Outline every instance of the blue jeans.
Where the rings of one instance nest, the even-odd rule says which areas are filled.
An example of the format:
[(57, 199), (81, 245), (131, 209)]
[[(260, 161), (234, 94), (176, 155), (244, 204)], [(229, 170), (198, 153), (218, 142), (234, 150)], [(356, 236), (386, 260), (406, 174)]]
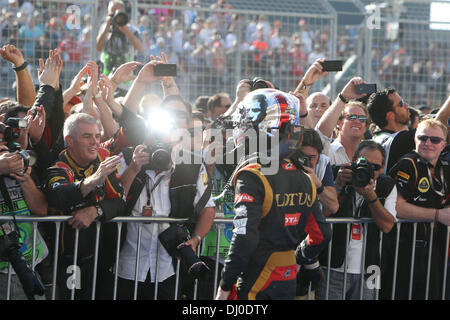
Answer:
[[(328, 298), (330, 300), (343, 300), (343, 293), (344, 273), (331, 270), (330, 271), (329, 289)], [(355, 274), (347, 273), (346, 285), (345, 300), (360, 300), (360, 296), (361, 274)], [(326, 279), (327, 275), (327, 267), (322, 267), (325, 276), (325, 280), (321, 282), (315, 291), (315, 300), (325, 300), (326, 294), (326, 287), (327, 283)], [(361, 300), (376, 300), (376, 289), (369, 289), (366, 284), (367, 276), (364, 276), (363, 296)]]

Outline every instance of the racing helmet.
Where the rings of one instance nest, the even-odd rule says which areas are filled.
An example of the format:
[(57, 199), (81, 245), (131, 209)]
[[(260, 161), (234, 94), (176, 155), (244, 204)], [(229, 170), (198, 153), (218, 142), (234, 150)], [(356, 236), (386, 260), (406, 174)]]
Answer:
[(280, 157), (286, 157), (299, 146), (301, 136), (302, 128), (299, 124), (299, 99), (293, 95), (274, 89), (266, 88), (255, 90), (247, 94), (234, 113), (232, 118), (234, 128), (233, 133), (233, 137), (236, 147), (244, 145), (246, 140), (247, 134), (250, 129), (255, 130), (258, 135), (265, 134), (269, 137), (273, 137), (276, 132), (279, 134), (279, 152)]

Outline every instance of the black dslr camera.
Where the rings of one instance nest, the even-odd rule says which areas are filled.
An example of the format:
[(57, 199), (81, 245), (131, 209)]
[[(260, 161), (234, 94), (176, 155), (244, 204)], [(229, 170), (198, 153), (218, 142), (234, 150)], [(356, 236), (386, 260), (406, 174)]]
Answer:
[(369, 184), (370, 180), (374, 178), (374, 168), (372, 164), (367, 161), (364, 157), (360, 157), (356, 162), (352, 162), (350, 168), (353, 172), (352, 180), (352, 184), (357, 187), (364, 187)]
[(20, 134), (20, 130), (26, 128), (28, 124), (27, 120), (20, 118), (16, 118), (12, 117), (5, 120), (5, 126), (3, 130), (4, 139), (7, 143), (8, 150), (11, 154), (17, 151), (22, 158), (24, 163), (24, 173), (28, 168), (30, 166), (34, 166), (36, 159), (34, 152), (26, 150), (22, 150), (20, 144), (13, 141), (19, 138)]
[(114, 24), (120, 27), (124, 26), (127, 24), (129, 20), (128, 16), (125, 12), (120, 10), (116, 10), (112, 18)]
[(200, 260), (190, 246), (186, 245), (185, 246), (185, 242), (191, 238), (187, 229), (184, 225), (179, 225), (173, 224), (167, 229), (159, 235), (159, 239), (161, 243), (168, 253), (173, 257), (179, 258), (181, 261), (188, 269), (189, 274), (195, 279), (201, 278), (210, 270), (204, 262)]
[(171, 152), (172, 150), (171, 145), (159, 142), (157, 142), (144, 149), (144, 151), (150, 154), (149, 164), (142, 166), (146, 170), (157, 170), (164, 171), (169, 169), (171, 158)]
[(251, 87), (251, 91), (253, 91), (259, 89), (269, 88), (265, 80), (259, 77), (255, 77), (254, 79), (247, 82)]
[(45, 292), (45, 287), (38, 277), (38, 275), (29, 268), (25, 259), (19, 250), (23, 244), (16, 224), (8, 222), (8, 221), (0, 225), (0, 260), (9, 261), (12, 267), (16, 273), (23, 287), (24, 292), (29, 300), (34, 300), (34, 295), (42, 296)]

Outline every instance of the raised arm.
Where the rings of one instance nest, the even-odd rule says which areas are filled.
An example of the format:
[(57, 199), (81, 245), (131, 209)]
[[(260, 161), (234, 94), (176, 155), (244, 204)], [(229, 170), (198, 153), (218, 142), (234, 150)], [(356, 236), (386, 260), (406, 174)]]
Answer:
[(30, 107), (32, 106), (36, 98), (36, 94), (33, 81), (32, 79), (26, 63), (22, 54), (14, 45), (4, 45), (0, 50), (0, 54), (3, 59), (13, 64), (15, 69), (17, 88), (16, 97), (19, 104)]
[(445, 125), (447, 125), (447, 122), (450, 117), (450, 95), (449, 95), (444, 103), (439, 110), (439, 111), (436, 116), (436, 119), (443, 123)]
[[(344, 110), (345, 104), (342, 99), (338, 96), (331, 105), (326, 111), (320, 119), (316, 126), (324, 136), (330, 137), (333, 131), (336, 126), (340, 116), (343, 110)], [(354, 77), (348, 82), (340, 94), (347, 100), (357, 99), (362, 97), (366, 94), (357, 94), (355, 88), (356, 85), (363, 83), (365, 83), (363, 79), (359, 77)]]

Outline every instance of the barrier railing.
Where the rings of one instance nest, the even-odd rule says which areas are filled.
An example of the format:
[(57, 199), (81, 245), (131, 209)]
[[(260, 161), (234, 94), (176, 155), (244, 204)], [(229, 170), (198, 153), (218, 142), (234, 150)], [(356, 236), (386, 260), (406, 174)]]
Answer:
[[(118, 269), (120, 253), (120, 242), (123, 223), (138, 223), (137, 248), (134, 285), (134, 299), (137, 299), (139, 262), (143, 225), (150, 223), (183, 223), (188, 219), (176, 219), (165, 217), (115, 217), (107, 223), (117, 223), (117, 243), (114, 270)], [(49, 216), (45, 217), (23, 216), (15, 216), (16, 222), (33, 223), (33, 258), (31, 268), (35, 271), (36, 264), (35, 259), (36, 243), (38, 228), (38, 223), (46, 223), (51, 222), (55, 223), (55, 233), (53, 259), (53, 267), (51, 300), (57, 299), (56, 294), (58, 266), (58, 252), (60, 237), (61, 223), (68, 221), (73, 216)], [(347, 224), (346, 253), (344, 261), (344, 280), (342, 288), (343, 299), (345, 299), (347, 272), (348, 252), (350, 226), (358, 223), (367, 235), (368, 225), (375, 222), (370, 218), (355, 219), (351, 218), (326, 218), (327, 222), (331, 224), (332, 230), (335, 224)], [(396, 238), (391, 300), (395, 300), (395, 294), (398, 269), (398, 258), (401, 226), (405, 224), (413, 224), (413, 244), (417, 239), (417, 224), (423, 221), (399, 219), (396, 223), (397, 231)], [(95, 300), (96, 290), (96, 280), (97, 272), (101, 222), (94, 222), (96, 226), (96, 232), (92, 290), (91, 299)], [(427, 270), (425, 301), (429, 298), (430, 277), (432, 256), (434, 222), (425, 222), (430, 224), (430, 234)], [(212, 300), (216, 291), (219, 278), (218, 270), (219, 266), (219, 245), (221, 234), (221, 228), (217, 228), (217, 235), (214, 273), (214, 291), (210, 293)], [(442, 290), (441, 300), (446, 298), (446, 292), (447, 268), (450, 228), (448, 226), (445, 246)], [(361, 260), (360, 300), (363, 298), (364, 283), (367, 236), (364, 237)], [(412, 245), (408, 299), (412, 300), (412, 294), (414, 274), (414, 263), (416, 246)], [(79, 230), (75, 229), (73, 265), (77, 267), (78, 257)], [(174, 297), (175, 301), (178, 297), (180, 273), (180, 260), (177, 260)], [(6, 299), (10, 300), (12, 268), (9, 263), (7, 292)], [(222, 225), (232, 223), (232, 218), (214, 218), (214, 225)], [(326, 268), (326, 291), (325, 300), (328, 300), (329, 294), (330, 268)], [(115, 271), (114, 278), (113, 300), (117, 300), (117, 291), (118, 275)], [(158, 240), (156, 268), (156, 279), (158, 279), (160, 250), (161, 245)], [(328, 266), (331, 266), (332, 239), (328, 246)], [(13, 220), (12, 216), (0, 216), (0, 225), (5, 221)], [(380, 257), (384, 235), (380, 230)], [(75, 292), (76, 288), (72, 285), (71, 292), (71, 300), (75, 299)], [(156, 280), (154, 292), (156, 299), (158, 292), (158, 283)], [(197, 296), (197, 281), (195, 281), (194, 294), (194, 301)], [(308, 290), (308, 300), (310, 299), (311, 288)], [(379, 299), (379, 289), (376, 293), (376, 299)], [(198, 247), (197, 256), (202, 251)]]

